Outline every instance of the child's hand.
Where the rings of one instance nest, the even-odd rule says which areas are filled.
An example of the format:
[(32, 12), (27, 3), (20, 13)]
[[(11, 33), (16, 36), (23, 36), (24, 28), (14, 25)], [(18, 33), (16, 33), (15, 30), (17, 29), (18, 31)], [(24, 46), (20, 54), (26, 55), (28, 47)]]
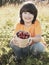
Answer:
[(34, 38), (30, 37), (29, 40), (29, 45), (31, 45), (35, 42), (32, 40)]
[(17, 40), (16, 41), (16, 37), (17, 36), (13, 37), (11, 41), (14, 45), (19, 46), (19, 44)]

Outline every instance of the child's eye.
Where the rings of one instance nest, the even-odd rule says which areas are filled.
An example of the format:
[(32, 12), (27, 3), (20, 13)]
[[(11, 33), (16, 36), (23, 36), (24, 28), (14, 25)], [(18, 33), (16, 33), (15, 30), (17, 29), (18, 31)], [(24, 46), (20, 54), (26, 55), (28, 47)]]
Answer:
[(24, 12), (24, 14), (27, 14), (27, 12)]

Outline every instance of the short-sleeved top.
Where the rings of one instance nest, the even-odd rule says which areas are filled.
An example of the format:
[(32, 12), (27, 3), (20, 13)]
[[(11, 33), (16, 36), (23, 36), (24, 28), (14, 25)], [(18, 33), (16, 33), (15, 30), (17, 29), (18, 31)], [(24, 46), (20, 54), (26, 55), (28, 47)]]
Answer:
[[(37, 19), (35, 22), (35, 23), (30, 26), (31, 27), (25, 28), (27, 27), (23, 24), (18, 23), (16, 26), (14, 33), (15, 35), (16, 33), (16, 32), (24, 30), (22, 31), (26, 31), (30, 33), (31, 37), (34, 37), (38, 35), (42, 35), (42, 31), (40, 23)], [(43, 44), (45, 42), (42, 38), (41, 41)]]
[(40, 23), (37, 19), (34, 24), (33, 24), (29, 27), (27, 27), (23, 24), (18, 23), (16, 26), (14, 33), (14, 34), (19, 31), (21, 31), (19, 30), (23, 31), (21, 30), (29, 32), (32, 38), (33, 37), (37, 35), (41, 35), (42, 33), (42, 32)]

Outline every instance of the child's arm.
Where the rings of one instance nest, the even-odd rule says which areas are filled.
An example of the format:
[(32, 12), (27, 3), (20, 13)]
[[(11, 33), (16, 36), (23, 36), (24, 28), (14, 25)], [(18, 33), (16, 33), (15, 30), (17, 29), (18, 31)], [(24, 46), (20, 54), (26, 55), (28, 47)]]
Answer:
[(30, 37), (30, 44), (28, 45), (33, 44), (37, 42), (40, 42), (41, 40), (41, 36), (39, 34), (38, 36), (32, 37)]
[(35, 42), (40, 42), (41, 40), (41, 36), (39, 34), (38, 36), (32, 37), (32, 41)]

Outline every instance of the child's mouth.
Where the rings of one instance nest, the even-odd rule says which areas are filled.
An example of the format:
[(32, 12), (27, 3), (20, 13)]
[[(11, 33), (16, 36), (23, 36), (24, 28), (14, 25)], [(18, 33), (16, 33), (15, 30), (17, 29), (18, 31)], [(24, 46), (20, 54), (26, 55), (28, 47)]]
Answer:
[(32, 18), (26, 18), (24, 19), (30, 20)]

